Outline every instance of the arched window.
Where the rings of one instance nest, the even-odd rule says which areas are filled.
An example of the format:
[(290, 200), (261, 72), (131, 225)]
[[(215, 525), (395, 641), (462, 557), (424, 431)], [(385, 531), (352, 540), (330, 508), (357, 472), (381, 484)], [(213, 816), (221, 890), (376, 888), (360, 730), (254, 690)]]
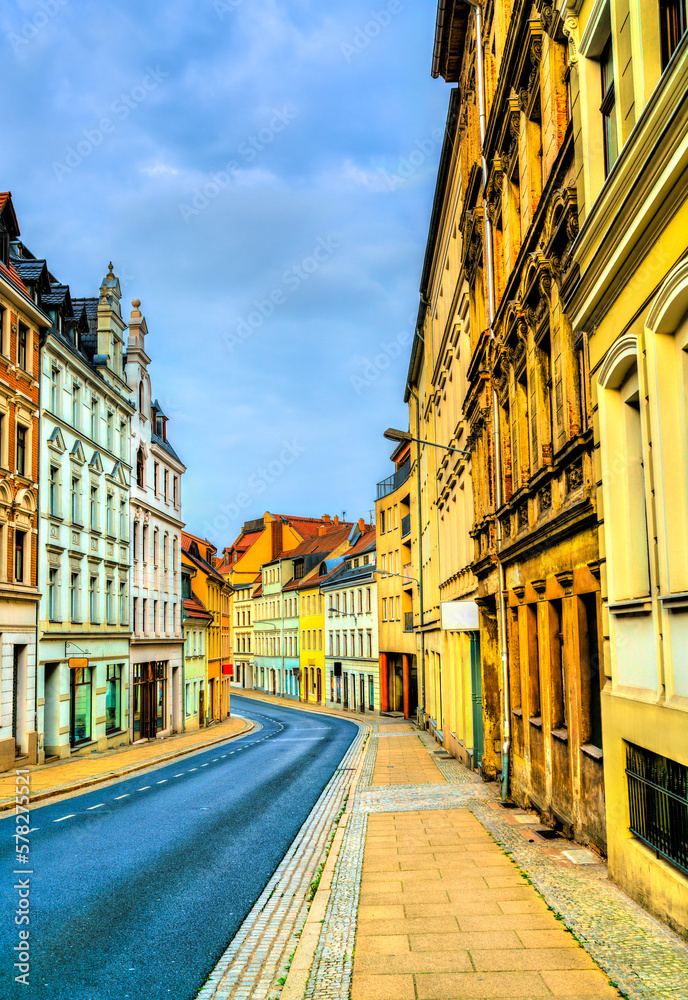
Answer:
[(136, 471), (137, 485), (143, 489), (145, 486), (145, 460), (143, 448), (144, 447), (140, 446), (137, 453)]

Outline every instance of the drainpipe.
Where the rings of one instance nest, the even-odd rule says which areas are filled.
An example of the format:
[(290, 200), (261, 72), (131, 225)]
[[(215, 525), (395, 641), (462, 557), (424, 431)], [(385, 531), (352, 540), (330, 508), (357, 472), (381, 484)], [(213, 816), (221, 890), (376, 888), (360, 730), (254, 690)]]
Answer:
[[(482, 7), (476, 0), (466, 0), (473, 10), (475, 15), (478, 96), (482, 170), (483, 178), (483, 203), (485, 230), (485, 243), (488, 285), (489, 329), (490, 340), (494, 342), (494, 323), (495, 305), (492, 233), (486, 194), (488, 174), (485, 150), (486, 116), (484, 86), (484, 64), (482, 34)], [(502, 802), (506, 802), (508, 795), (511, 740), (510, 735), (510, 700), (506, 632), (505, 581), (503, 564), (500, 557), (501, 543), (501, 524), (496, 516), (496, 546), (497, 550), (499, 627), (503, 698), (503, 730), (501, 792)], [(498, 397), (493, 379), (492, 389), (493, 433), (495, 457), (495, 507), (497, 512), (502, 504), (502, 471)]]

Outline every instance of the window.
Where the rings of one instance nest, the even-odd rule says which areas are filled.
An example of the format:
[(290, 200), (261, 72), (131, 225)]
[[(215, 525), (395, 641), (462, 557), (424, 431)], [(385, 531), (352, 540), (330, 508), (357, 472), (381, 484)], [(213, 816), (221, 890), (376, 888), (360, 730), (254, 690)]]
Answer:
[(530, 720), (539, 721), (541, 715), (539, 657), (538, 612), (538, 604), (528, 604), (526, 608), (528, 648), (528, 695), (529, 699), (528, 712)]
[(163, 605), (163, 632), (166, 633), (168, 629), (168, 602), (164, 600)]
[(380, 510), (380, 533), (384, 535), (386, 528), (385, 526), (386, 522), (386, 515), (384, 510)]
[(168, 470), (164, 470), (163, 479), (163, 497), (166, 503), (168, 500), (169, 476)]
[(191, 716), (192, 712), (192, 688), (190, 682), (185, 682), (185, 715), (187, 718)]
[(688, 767), (671, 759), (627, 742), (626, 747), (626, 772), (628, 779), (629, 830), (660, 856), (679, 868), (684, 874), (688, 874), (688, 852), (686, 848), (685, 831), (688, 825), (688, 804), (685, 798), (685, 790), (688, 785)]
[(139, 447), (137, 454), (136, 473), (137, 485), (141, 488), (145, 488), (145, 462), (143, 448)]
[(72, 387), (72, 426), (78, 429), (80, 425), (80, 387), (77, 382), (73, 382)]
[(76, 622), (80, 621), (79, 608), (79, 572), (71, 572), (70, 577), (70, 618), (72, 622)]
[(28, 333), (28, 328), (19, 320), (18, 327), (17, 356), (17, 363), (22, 369), (27, 370), (27, 355)]
[(108, 624), (114, 623), (113, 587), (113, 579), (106, 579), (106, 619)]
[(59, 468), (51, 464), (49, 472), (49, 513), (54, 516), (59, 516)]
[(153, 563), (156, 568), (158, 564), (159, 550), (159, 532), (158, 528), (154, 528), (153, 537)]
[(562, 600), (549, 601), (549, 635), (550, 657), (551, 697), (551, 729), (555, 731), (567, 730), (567, 709), (566, 705), (567, 689), (564, 652), (563, 617)]
[(387, 598), (382, 598), (382, 621), (387, 622)]
[(79, 501), (79, 495), (80, 481), (78, 477), (71, 477), (70, 502), (71, 520), (73, 524), (77, 524), (80, 522)]
[(322, 651), (323, 647), (322, 638), (322, 630), (318, 628), (318, 651)]
[(119, 432), (120, 458), (125, 459), (127, 456), (126, 444), (127, 446), (126, 421), (121, 419), (119, 426)]
[(98, 487), (94, 485), (91, 485), (90, 490), (89, 510), (90, 522), (90, 526), (91, 530), (97, 530), (98, 526), (97, 518), (98, 508)]
[(94, 624), (98, 622), (98, 576), (90, 576), (89, 581), (89, 618), (91, 623)]
[(98, 421), (98, 400), (94, 395), (91, 399), (90, 424), (90, 435), (93, 441), (97, 441)]
[(603, 141), (605, 176), (609, 174), (618, 155), (618, 144), (615, 94), (613, 68), (613, 49), (610, 37), (601, 56), (601, 70), (602, 102), (600, 108), (603, 120)]
[(366, 654), (367, 658), (372, 658), (373, 654), (372, 649), (372, 630), (367, 630), (366, 635)]
[(128, 616), (127, 613), (127, 604), (126, 583), (122, 580), (119, 585), (119, 618), (121, 624), (126, 624)]
[(371, 614), (371, 588), (366, 588), (366, 612)]
[(14, 571), (15, 582), (24, 583), (24, 573), (26, 532), (19, 531), (15, 531), (15, 543)]
[(53, 414), (58, 414), (58, 407), (59, 375), (59, 369), (54, 366), (51, 368), (50, 387), (50, 409)]
[(665, 69), (687, 28), (686, 0), (659, 0), (662, 69)]
[(142, 561), (147, 564), (148, 558), (148, 527), (144, 524), (142, 527)]
[(107, 534), (114, 537), (114, 498), (112, 494), (108, 492), (106, 499), (106, 526)]
[(27, 428), (17, 424), (16, 472), (23, 477), (26, 473), (26, 460), (27, 438)]
[(139, 627), (138, 604), (138, 597), (133, 597), (133, 619), (132, 626), (135, 633)]
[(158, 600), (154, 600), (153, 605), (153, 631), (157, 632), (159, 624), (159, 614), (158, 607), (159, 603)]
[(159, 491), (159, 465), (156, 461), (154, 464), (154, 481), (153, 485), (154, 489), (154, 495), (157, 496)]
[(0, 413), (0, 464), (7, 469), (7, 464), (5, 460), (6, 425), (6, 421), (5, 414)]
[(128, 533), (127, 502), (121, 499), (120, 504), (120, 539), (126, 540)]
[(173, 477), (173, 503), (175, 507), (178, 505), (178, 478), (175, 474)]
[(57, 595), (58, 569), (54, 567), (50, 567), (48, 573), (48, 617), (50, 621), (57, 621)]
[(113, 427), (114, 416), (112, 412), (108, 410), (106, 421), (106, 442), (108, 451), (112, 452), (114, 448), (114, 425)]
[(120, 664), (107, 665), (106, 712), (106, 733), (110, 733), (115, 732), (121, 729), (121, 682), (122, 668)]

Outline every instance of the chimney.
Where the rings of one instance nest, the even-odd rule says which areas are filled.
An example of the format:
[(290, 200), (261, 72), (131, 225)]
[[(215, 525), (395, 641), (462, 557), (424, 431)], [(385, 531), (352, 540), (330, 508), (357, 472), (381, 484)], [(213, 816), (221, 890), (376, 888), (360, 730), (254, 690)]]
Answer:
[(324, 523), (328, 523), (332, 520), (329, 514), (323, 514), (322, 516), (322, 520)]
[(271, 560), (276, 558), (282, 550), (282, 528), (283, 526), (280, 520), (271, 521)]
[(339, 525), (339, 519), (338, 515), (335, 515), (334, 518), (334, 522), (333, 522), (335, 526)]
[(358, 519), (358, 528), (362, 535), (365, 529), (365, 523), (362, 517)]
[(319, 527), (318, 532), (318, 536), (323, 536), (327, 534), (328, 528), (326, 524), (324, 524)]

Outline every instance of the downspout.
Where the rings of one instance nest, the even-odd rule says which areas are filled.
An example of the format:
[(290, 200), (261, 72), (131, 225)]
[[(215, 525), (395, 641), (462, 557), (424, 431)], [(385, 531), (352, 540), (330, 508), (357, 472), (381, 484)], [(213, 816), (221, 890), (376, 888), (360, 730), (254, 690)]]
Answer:
[[(494, 317), (495, 311), (494, 270), (491, 223), (488, 212), (487, 195), (488, 170), (485, 153), (486, 116), (484, 86), (484, 62), (482, 36), (482, 9), (477, 0), (466, 0), (475, 13), (477, 73), (480, 135), (483, 184), (483, 201), (488, 289), (489, 329), (490, 341), (494, 343)], [(510, 700), (506, 635), (505, 579), (503, 564), (500, 557), (501, 545), (501, 523), (496, 516), (496, 548), (498, 576), (498, 602), (500, 649), (502, 672), (503, 740), (502, 751), (501, 800), (506, 803), (508, 796), (511, 740), (510, 733)], [(495, 457), (495, 513), (502, 507), (502, 467), (498, 396), (493, 378), (492, 383), (493, 434)]]

